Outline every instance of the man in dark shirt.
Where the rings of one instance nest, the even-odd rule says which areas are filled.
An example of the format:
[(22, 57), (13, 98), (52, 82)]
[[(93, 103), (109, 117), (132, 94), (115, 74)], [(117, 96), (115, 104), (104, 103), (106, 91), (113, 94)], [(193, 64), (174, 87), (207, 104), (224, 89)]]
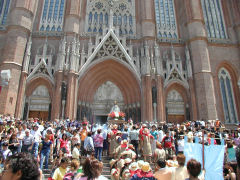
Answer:
[(169, 132), (166, 132), (166, 136), (164, 137), (162, 141), (162, 145), (166, 152), (166, 157), (169, 158), (167, 157), (172, 157), (173, 155), (173, 138), (169, 136)]

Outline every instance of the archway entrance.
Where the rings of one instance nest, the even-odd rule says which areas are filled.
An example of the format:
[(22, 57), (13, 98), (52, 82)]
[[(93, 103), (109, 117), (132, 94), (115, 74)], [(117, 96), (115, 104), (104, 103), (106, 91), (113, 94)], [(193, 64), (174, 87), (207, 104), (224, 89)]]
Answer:
[(175, 123), (182, 123), (185, 119), (185, 107), (183, 98), (179, 92), (175, 90), (172, 90), (168, 93), (167, 98), (166, 106), (167, 110), (167, 118), (168, 122)]
[[(138, 112), (140, 102), (141, 98), (140, 93), (140, 83), (137, 79), (135, 74), (124, 64), (116, 60), (98, 60), (98, 62), (96, 61), (90, 66), (80, 78), (79, 83), (78, 98), (78, 102), (77, 119), (81, 119), (85, 116), (91, 121), (105, 121), (105, 119), (110, 110), (113, 105), (115, 100), (117, 101), (121, 111), (125, 112), (128, 119), (129, 113), (133, 111)], [(136, 113), (134, 116), (140, 115)], [(136, 117), (131, 118), (137, 118)]]
[(49, 93), (47, 87), (43, 85), (40, 85), (34, 90), (31, 96), (27, 97), (28, 109), (28, 118), (38, 118), (44, 120), (48, 120), (50, 119), (51, 107), (51, 101)]

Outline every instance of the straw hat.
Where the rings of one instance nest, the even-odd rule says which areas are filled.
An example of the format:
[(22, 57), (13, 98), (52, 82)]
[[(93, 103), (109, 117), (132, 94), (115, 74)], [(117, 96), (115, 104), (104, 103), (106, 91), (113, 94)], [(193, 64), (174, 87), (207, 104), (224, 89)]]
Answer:
[(129, 168), (131, 171), (135, 171), (139, 169), (138, 164), (137, 162), (134, 162), (130, 164)]
[(127, 158), (124, 160), (125, 164), (128, 164), (132, 162), (133, 161), (129, 158)]
[(125, 162), (124, 159), (120, 159), (117, 163), (117, 167), (120, 169), (124, 167)]
[(113, 159), (109, 162), (111, 169), (112, 167), (117, 161), (116, 159)]
[(115, 129), (117, 129), (118, 125), (116, 124), (114, 124), (113, 127)]
[(135, 150), (134, 146), (131, 144), (129, 144), (128, 147), (129, 148), (132, 150)]
[(143, 160), (138, 160), (140, 161), (137, 161), (139, 169), (140, 167), (141, 169), (144, 162)]
[(149, 163), (148, 162), (144, 162), (141, 168), (141, 169), (143, 172), (147, 172), (151, 171), (151, 168)]

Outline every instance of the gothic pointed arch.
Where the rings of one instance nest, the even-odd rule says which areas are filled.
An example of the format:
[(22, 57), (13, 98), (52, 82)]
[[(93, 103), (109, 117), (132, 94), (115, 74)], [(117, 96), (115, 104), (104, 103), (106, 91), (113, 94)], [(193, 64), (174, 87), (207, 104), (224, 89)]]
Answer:
[(40, 86), (45, 86), (48, 90), (51, 101), (53, 98), (54, 84), (48, 79), (44, 77), (36, 77), (32, 79), (26, 83), (26, 88), (25, 93), (26, 97), (31, 96), (31, 95), (36, 88)]
[(165, 105), (167, 118), (168, 122), (171, 122), (180, 123), (184, 121), (186, 119), (190, 120), (190, 114), (189, 107), (190, 101), (189, 94), (186, 88), (181, 84), (177, 82), (175, 82), (168, 85), (165, 90)]
[(79, 78), (83, 75), (88, 67), (89, 66), (97, 61), (100, 61), (106, 59), (113, 59), (121, 63), (126, 65), (130, 70), (134, 72), (134, 73), (138, 78), (140, 81), (140, 73), (130, 56), (127, 49), (126, 48), (122, 42), (116, 35), (112, 29), (110, 29), (100, 42), (99, 44), (98, 44), (94, 47), (90, 47), (88, 48), (92, 48), (92, 54), (90, 54), (88, 58), (84, 64), (80, 69), (79, 74)]
[(89, 102), (93, 102), (94, 95), (98, 87), (106, 81), (110, 81), (114, 83), (121, 91), (124, 98), (125, 105), (126, 104), (134, 103), (136, 102), (140, 102), (140, 82), (128, 68), (122, 64), (116, 61), (112, 60), (104, 60), (93, 65), (88, 68), (84, 76), (82, 76), (79, 80), (79, 86), (78, 97), (79, 101)]

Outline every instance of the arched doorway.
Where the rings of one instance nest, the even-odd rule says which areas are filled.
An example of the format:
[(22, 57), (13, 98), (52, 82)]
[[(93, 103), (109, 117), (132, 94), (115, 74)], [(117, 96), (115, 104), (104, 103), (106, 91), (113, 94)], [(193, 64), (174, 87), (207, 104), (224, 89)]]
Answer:
[(173, 123), (180, 123), (184, 121), (185, 119), (185, 107), (183, 98), (179, 92), (177, 90), (173, 89), (174, 90), (170, 90), (167, 96), (166, 106), (167, 114), (167, 121)]
[[(24, 110), (27, 111), (28, 117), (29, 118), (38, 118), (44, 120), (49, 120), (51, 115), (51, 100), (47, 87), (43, 85), (40, 85), (34, 90), (30, 96), (26, 98), (27, 109)], [(25, 106), (26, 108), (26, 105)]]
[[(141, 101), (140, 82), (134, 73), (130, 68), (126, 65), (122, 63), (117, 60), (103, 60), (96, 60), (85, 70), (84, 74), (80, 77), (79, 81), (78, 98), (78, 102), (77, 119), (82, 119), (84, 115), (91, 121), (93, 118), (95, 122), (98, 115), (99, 116), (107, 116), (110, 110), (113, 105), (115, 100), (118, 101), (118, 106), (119, 104), (121, 110), (127, 114), (135, 109), (136, 113), (138, 108)], [(92, 114), (94, 117), (92, 118)]]

